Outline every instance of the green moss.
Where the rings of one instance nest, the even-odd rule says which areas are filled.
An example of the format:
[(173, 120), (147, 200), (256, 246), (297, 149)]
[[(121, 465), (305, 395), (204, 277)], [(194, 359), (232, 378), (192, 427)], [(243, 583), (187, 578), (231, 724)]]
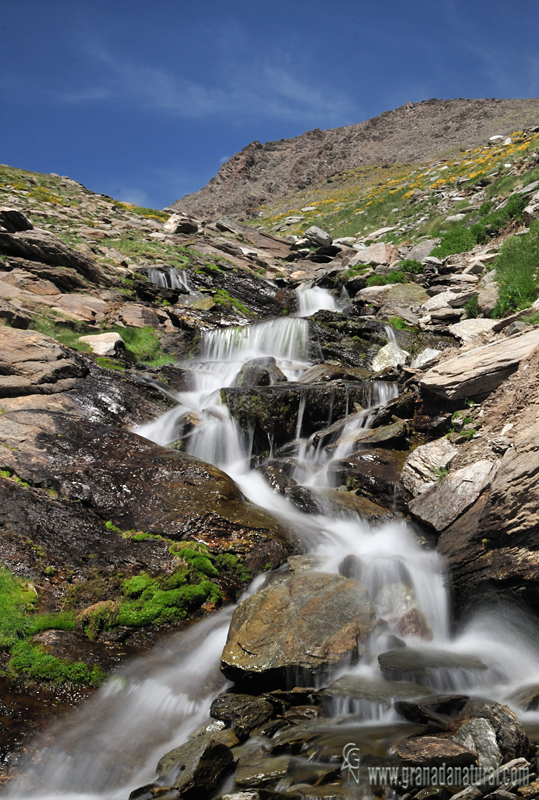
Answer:
[(70, 683), (77, 685), (92, 685), (98, 687), (107, 676), (99, 666), (90, 666), (82, 662), (70, 662), (44, 653), (41, 648), (26, 642), (18, 642), (12, 649), (12, 655), (8, 663), (9, 671), (15, 675), (20, 675), (33, 681), (45, 681), (59, 684)]
[(252, 317), (255, 314), (249, 310), (243, 303), (236, 298), (231, 296), (226, 289), (217, 289), (214, 294), (213, 298), (216, 304), (219, 305), (235, 309), (246, 316)]

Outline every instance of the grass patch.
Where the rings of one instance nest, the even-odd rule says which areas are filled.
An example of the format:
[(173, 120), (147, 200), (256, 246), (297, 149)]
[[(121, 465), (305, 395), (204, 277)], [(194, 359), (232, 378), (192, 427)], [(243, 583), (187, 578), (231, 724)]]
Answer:
[(225, 289), (217, 289), (213, 295), (213, 299), (216, 304), (229, 308), (233, 308), (247, 317), (253, 317), (254, 313), (249, 310), (241, 301), (236, 298), (231, 296), (229, 292)]
[(473, 296), (464, 306), (466, 313), (466, 318), (468, 319), (477, 318), (479, 314), (478, 304), (477, 300), (477, 296)]
[(422, 264), (418, 261), (413, 259), (405, 259), (397, 263), (399, 271), (414, 274), (422, 274), (424, 269)]
[(496, 279), (500, 289), (499, 299), (493, 313), (494, 317), (501, 318), (515, 311), (529, 307), (539, 295), (539, 223), (535, 222), (530, 226), (529, 234), (512, 237), (505, 241), (493, 265), (496, 271)]
[(462, 225), (458, 225), (445, 233), (442, 237), (441, 243), (431, 252), (431, 256), (441, 259), (453, 254), (466, 252), (472, 249), (476, 243), (476, 239), (473, 233), (468, 229)]
[(366, 287), (377, 286), (382, 286), (392, 284), (409, 282), (407, 277), (403, 272), (396, 270), (387, 275), (375, 275), (369, 276), (366, 280)]

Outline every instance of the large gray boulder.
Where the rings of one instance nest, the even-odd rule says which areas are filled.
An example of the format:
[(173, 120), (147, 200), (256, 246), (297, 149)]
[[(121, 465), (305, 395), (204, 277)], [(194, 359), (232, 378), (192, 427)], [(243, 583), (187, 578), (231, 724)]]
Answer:
[(364, 654), (364, 642), (374, 626), (374, 611), (362, 584), (338, 575), (313, 572), (298, 574), (268, 586), (242, 602), (233, 614), (226, 645), (222, 653), (221, 668), (227, 679), (244, 682), (263, 678), (265, 684), (285, 684), (287, 673), (292, 670), (310, 681), (316, 674), (324, 674), (331, 667), (350, 659), (356, 660)]

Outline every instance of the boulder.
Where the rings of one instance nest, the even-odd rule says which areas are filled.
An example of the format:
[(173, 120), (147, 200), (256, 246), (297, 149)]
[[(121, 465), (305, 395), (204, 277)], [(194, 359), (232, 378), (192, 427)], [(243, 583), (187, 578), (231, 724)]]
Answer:
[(410, 354), (399, 347), (394, 342), (390, 342), (378, 351), (372, 360), (372, 368), (375, 373), (387, 368), (397, 367), (405, 364)]
[(406, 257), (408, 259), (422, 261), (428, 256), (430, 256), (431, 252), (439, 245), (441, 240), (438, 238), (426, 240), (415, 245), (407, 252)]
[(274, 714), (274, 707), (270, 702), (262, 697), (225, 692), (218, 696), (213, 702), (210, 708), (210, 716), (217, 720), (221, 720), (230, 724), (234, 731), (240, 739), (247, 737), (252, 731), (270, 719)]
[(310, 242), (319, 246), (330, 246), (333, 240), (331, 236), (320, 228), (316, 226), (312, 226), (304, 232), (304, 237), (310, 241)]
[(372, 449), (361, 449), (349, 456), (331, 463), (328, 472), (330, 479), (338, 485), (345, 485), (349, 489), (392, 511), (397, 507), (401, 507), (399, 499), (399, 484), (401, 473), (406, 456), (405, 452), (397, 450), (389, 450), (379, 447)]
[(467, 398), (477, 400), (484, 399), (518, 368), (520, 361), (533, 353), (539, 346), (539, 328), (528, 332), (517, 334), (500, 342), (496, 342), (464, 352), (433, 367), (423, 376), (420, 382), (421, 389), (444, 399), (453, 401)]
[(103, 321), (105, 317), (105, 312), (107, 305), (106, 301), (90, 295), (76, 294), (62, 294), (54, 298), (53, 310), (59, 311), (62, 315), (70, 317), (74, 319), (92, 324), (99, 323)]
[(458, 339), (461, 343), (466, 344), (482, 333), (487, 333), (491, 332), (493, 327), (496, 323), (496, 320), (474, 318), (464, 320), (449, 327), (449, 332)]
[(35, 331), (14, 329), (0, 325), (0, 397), (13, 397), (32, 394), (51, 394), (66, 391), (73, 388), (75, 380), (86, 375), (89, 370), (81, 358), (49, 337)]
[(394, 749), (395, 754), (399, 757), (402, 765), (412, 767), (443, 767), (449, 768), (470, 766), (476, 763), (476, 753), (470, 750), (457, 742), (432, 736), (424, 736), (400, 742)]
[(403, 284), (394, 284), (385, 296), (385, 302), (390, 306), (407, 308), (412, 307), (418, 307), (427, 301), (429, 296), (423, 287), (415, 283), (407, 283)]
[(481, 460), (459, 470), (454, 471), (420, 494), (409, 505), (409, 509), (413, 516), (432, 527), (437, 531), (442, 531), (450, 525), (477, 501), (482, 492), (491, 485), (496, 474), (497, 466), (490, 460)]
[(197, 233), (199, 229), (198, 223), (194, 219), (182, 215), (172, 214), (164, 224), (163, 227), (163, 232), (173, 235), (182, 233), (186, 234)]
[(239, 682), (262, 680), (264, 685), (284, 683), (291, 670), (309, 682), (314, 676), (326, 673), (328, 669), (350, 659), (357, 660), (365, 651), (364, 642), (374, 626), (374, 612), (365, 590), (359, 583), (337, 575), (313, 572), (297, 574), (268, 586), (240, 603), (233, 615), (226, 644), (222, 654), (221, 669), (227, 678)]
[[(242, 429), (253, 432), (255, 450), (263, 452), (269, 449), (270, 443), (277, 448), (294, 439), (297, 435), (308, 436), (320, 429), (326, 428), (333, 418), (344, 417), (349, 407), (356, 403), (362, 406), (366, 403), (369, 393), (369, 385), (365, 382), (331, 382), (307, 385), (287, 383), (269, 386), (243, 387), (229, 387), (221, 390), (221, 397)], [(298, 419), (301, 423), (298, 431)]]
[(157, 774), (164, 782), (171, 782), (182, 800), (199, 800), (199, 798), (211, 796), (225, 775), (232, 770), (234, 763), (234, 758), (230, 749), (225, 745), (216, 740), (210, 735), (197, 737), (174, 749), (162, 757), (157, 766)]
[(32, 230), (34, 227), (30, 221), (20, 210), (7, 207), (0, 207), (0, 230), (3, 229), (10, 233)]
[(487, 721), (495, 733), (496, 741), (504, 762), (516, 758), (529, 756), (530, 746), (526, 732), (515, 713), (508, 707), (496, 702), (479, 699), (470, 699), (465, 705), (455, 723), (461, 720), (466, 723), (469, 719), (483, 719)]
[(491, 724), (487, 719), (481, 718), (476, 718), (464, 723), (451, 738), (468, 749), (477, 753), (477, 762), (478, 766), (485, 770), (494, 769), (501, 763), (502, 758), (501, 753), (496, 740), (496, 732)]
[(491, 283), (481, 287), (477, 297), (477, 306), (479, 313), (489, 317), (494, 310), (498, 302), (499, 296), (499, 286), (495, 283)]
[(458, 450), (450, 443), (446, 437), (443, 437), (418, 447), (408, 456), (404, 465), (401, 478), (403, 486), (415, 498), (436, 484), (441, 477), (440, 472), (447, 470)]
[(79, 337), (79, 341), (88, 344), (94, 353), (99, 356), (115, 358), (113, 357), (125, 356), (126, 350), (125, 343), (119, 333), (110, 332), (102, 334), (83, 336)]
[(148, 327), (156, 328), (160, 326), (160, 321), (158, 316), (154, 310), (142, 305), (131, 303), (125, 303), (119, 308), (118, 315), (122, 323), (128, 327), (134, 327), (139, 328)]
[(399, 284), (388, 284), (381, 286), (373, 286), (364, 288), (358, 291), (354, 298), (354, 302), (359, 302), (379, 308), (386, 304), (386, 298), (391, 289)]
[(348, 266), (353, 266), (357, 263), (371, 264), (375, 266), (389, 265), (399, 260), (398, 252), (395, 246), (381, 242), (372, 244), (361, 251), (355, 256)]
[(7, 300), (0, 299), (0, 320), (3, 320), (8, 325), (13, 328), (27, 329), (31, 321), (31, 317), (20, 307), (18, 303), (11, 302)]
[(107, 286), (108, 280), (102, 270), (93, 259), (67, 245), (52, 232), (33, 228), (12, 233), (0, 231), (0, 254), (18, 257), (54, 266), (72, 267), (80, 274), (92, 282)]
[(406, 448), (409, 431), (409, 426), (405, 421), (395, 418), (395, 421), (387, 425), (382, 425), (376, 428), (361, 428), (347, 432), (346, 429), (342, 430), (340, 438), (336, 440), (333, 444), (328, 445), (328, 449), (335, 449), (342, 445), (360, 445), (364, 447), (390, 446), (397, 448)]

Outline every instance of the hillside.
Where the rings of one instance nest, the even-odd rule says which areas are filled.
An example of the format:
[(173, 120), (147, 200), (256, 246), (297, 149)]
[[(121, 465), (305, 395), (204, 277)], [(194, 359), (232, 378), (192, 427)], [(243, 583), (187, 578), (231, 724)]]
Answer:
[(340, 172), (372, 164), (406, 164), (425, 161), (460, 148), (473, 148), (487, 141), (493, 135), (501, 135), (536, 124), (539, 118), (539, 100), (472, 99), (432, 100), (408, 104), (358, 124), (324, 131), (317, 129), (291, 139), (264, 143), (254, 141), (223, 164), (216, 176), (202, 190), (171, 203), (170, 209), (210, 219), (225, 214), (253, 215), (258, 206), (270, 204), (290, 193), (306, 188)]

